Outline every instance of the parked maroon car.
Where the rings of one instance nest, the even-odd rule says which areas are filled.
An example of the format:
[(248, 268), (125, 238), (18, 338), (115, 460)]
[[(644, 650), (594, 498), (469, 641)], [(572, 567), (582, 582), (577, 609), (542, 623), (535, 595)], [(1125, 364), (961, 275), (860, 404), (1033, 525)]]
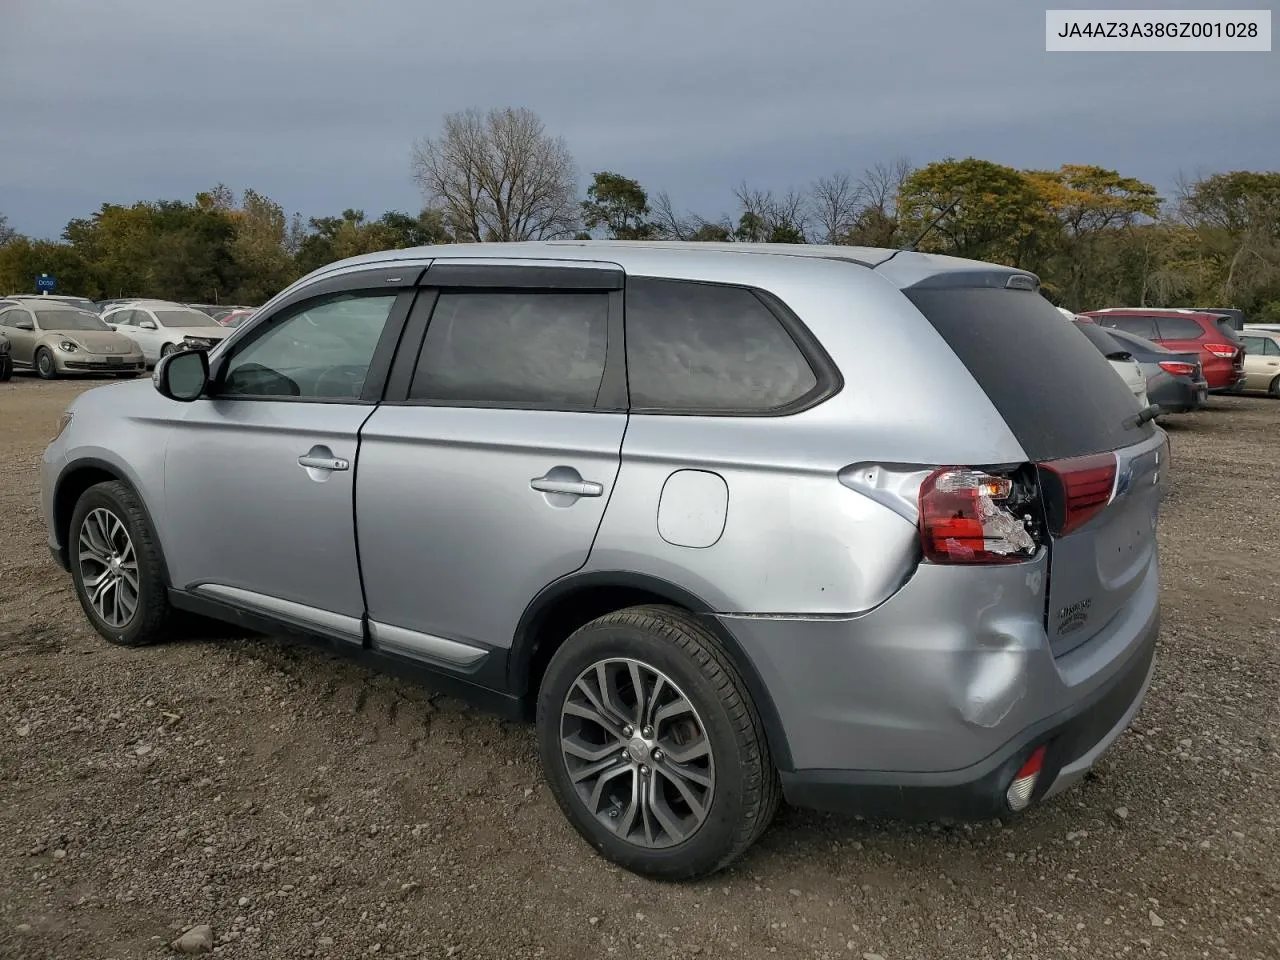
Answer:
[(1109, 308), (1082, 314), (1100, 325), (1131, 333), (1175, 351), (1194, 351), (1199, 353), (1204, 378), (1208, 383), (1210, 392), (1219, 393), (1238, 389), (1243, 386), (1245, 345), (1224, 315), (1180, 309)]

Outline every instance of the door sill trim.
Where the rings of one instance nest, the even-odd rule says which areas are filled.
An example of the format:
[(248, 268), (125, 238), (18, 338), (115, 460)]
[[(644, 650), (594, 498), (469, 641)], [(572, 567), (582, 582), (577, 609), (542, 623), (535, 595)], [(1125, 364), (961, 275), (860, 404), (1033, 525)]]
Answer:
[(241, 588), (215, 583), (203, 583), (188, 587), (189, 592), (253, 613), (272, 618), (313, 632), (362, 645), (364, 639), (363, 620)]
[(435, 663), (468, 671), (476, 669), (488, 658), (490, 651), (463, 642), (379, 622), (369, 619), (368, 623), (372, 647), (376, 650), (429, 663)]

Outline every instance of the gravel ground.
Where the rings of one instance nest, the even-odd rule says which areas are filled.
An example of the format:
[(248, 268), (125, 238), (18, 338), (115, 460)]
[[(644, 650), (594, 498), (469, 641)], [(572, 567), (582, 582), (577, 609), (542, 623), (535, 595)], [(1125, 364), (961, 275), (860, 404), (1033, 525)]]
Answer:
[(20, 379), (0, 386), (0, 584), (0, 957), (127, 958), (169, 955), (172, 940), (203, 923), (222, 957), (750, 957), (819, 958), (1280, 957), (1280, 684), (1277, 670), (1280, 520), (1274, 476), (1280, 457), (1280, 404), (1261, 398), (1229, 398), (1172, 424), (1173, 488), (1161, 525), (1165, 618), (1157, 676), (1139, 720), (1082, 786), (1009, 823), (915, 827), (784, 810), (771, 832), (734, 868), (698, 885), (666, 886), (638, 879), (597, 860), (563, 821), (539, 775), (533, 734), (411, 685), (350, 666), (303, 644), (274, 638), (210, 637), (138, 651), (111, 648), (88, 629), (66, 577), (49, 560), (36, 507), (38, 460), (66, 401), (91, 384)]

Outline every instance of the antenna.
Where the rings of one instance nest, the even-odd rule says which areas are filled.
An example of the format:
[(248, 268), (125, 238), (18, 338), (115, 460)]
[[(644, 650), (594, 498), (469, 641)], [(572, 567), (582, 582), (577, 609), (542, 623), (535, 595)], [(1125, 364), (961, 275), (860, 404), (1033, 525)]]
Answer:
[(919, 243), (933, 231), (959, 204), (961, 197), (957, 196), (934, 220), (930, 222), (921, 234), (904, 249), (911, 252), (916, 251)]

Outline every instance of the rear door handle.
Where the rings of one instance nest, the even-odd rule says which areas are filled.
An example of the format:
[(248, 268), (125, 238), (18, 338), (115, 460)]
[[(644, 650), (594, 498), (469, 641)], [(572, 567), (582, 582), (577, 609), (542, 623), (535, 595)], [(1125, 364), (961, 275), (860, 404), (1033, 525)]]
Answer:
[(349, 469), (349, 463), (346, 459), (311, 455), (305, 455), (298, 458), (299, 465), (308, 468), (332, 471), (345, 471)]
[(600, 497), (603, 493), (603, 487), (600, 483), (582, 480), (560, 479), (546, 476), (532, 479), (530, 483), (531, 488), (540, 492), (566, 494), (582, 497)]

